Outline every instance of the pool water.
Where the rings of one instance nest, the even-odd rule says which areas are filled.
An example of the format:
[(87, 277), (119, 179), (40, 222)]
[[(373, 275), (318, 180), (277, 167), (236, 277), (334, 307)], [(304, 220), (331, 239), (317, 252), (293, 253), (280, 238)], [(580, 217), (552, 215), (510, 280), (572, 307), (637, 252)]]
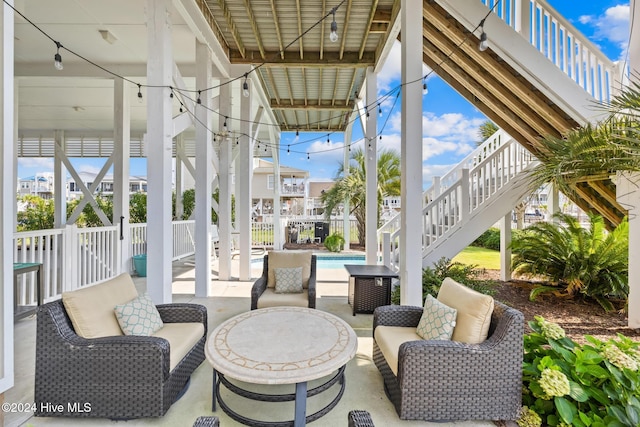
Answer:
[[(365, 265), (365, 255), (317, 255), (317, 269), (343, 269), (345, 264), (358, 264)], [(262, 266), (262, 258), (257, 258), (252, 260), (252, 267)]]

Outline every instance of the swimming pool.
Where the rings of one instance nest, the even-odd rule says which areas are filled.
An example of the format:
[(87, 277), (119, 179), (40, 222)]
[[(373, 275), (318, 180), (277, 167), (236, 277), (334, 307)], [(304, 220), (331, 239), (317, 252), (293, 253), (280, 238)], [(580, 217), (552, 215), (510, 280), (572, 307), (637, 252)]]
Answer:
[[(343, 269), (345, 264), (365, 264), (365, 255), (321, 255), (317, 254), (317, 269)], [(252, 267), (262, 266), (262, 258), (257, 258), (252, 260)]]

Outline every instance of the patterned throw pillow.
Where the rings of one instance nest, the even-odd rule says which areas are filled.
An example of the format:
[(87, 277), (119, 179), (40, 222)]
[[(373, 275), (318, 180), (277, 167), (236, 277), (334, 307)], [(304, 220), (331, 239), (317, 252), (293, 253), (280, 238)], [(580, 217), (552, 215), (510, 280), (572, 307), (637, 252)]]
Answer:
[(275, 268), (275, 293), (303, 293), (302, 272), (302, 267), (296, 267), (294, 268)]
[(453, 334), (454, 328), (456, 324), (457, 310), (449, 307), (431, 296), (427, 295), (422, 316), (417, 327), (416, 333), (426, 340), (450, 340)]
[(116, 305), (114, 311), (121, 328), (125, 335), (149, 336), (156, 332), (164, 325), (156, 307), (146, 293), (124, 304)]

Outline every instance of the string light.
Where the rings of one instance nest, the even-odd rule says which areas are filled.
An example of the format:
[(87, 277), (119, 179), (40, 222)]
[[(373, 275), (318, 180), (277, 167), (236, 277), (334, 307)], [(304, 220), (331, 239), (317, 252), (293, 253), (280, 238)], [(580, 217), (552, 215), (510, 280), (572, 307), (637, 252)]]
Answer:
[(141, 92), (141, 84), (138, 84), (138, 95), (137, 93), (138, 102), (141, 103), (143, 102), (143, 96)]
[(426, 80), (427, 76), (425, 76), (423, 80), (423, 95), (426, 95), (428, 93), (428, 89)]
[(378, 103), (378, 113), (381, 118), (383, 114), (380, 103)]
[(307, 160), (310, 161), (310, 155), (308, 151), (307, 154)]
[(330, 136), (331, 135), (327, 134), (327, 144), (330, 144)]
[(199, 89), (198, 91), (197, 104), (201, 104), (201, 92)]
[(62, 44), (61, 43), (56, 41), (55, 43), (57, 48), (56, 54), (54, 56), (54, 65), (57, 70), (61, 71), (65, 67), (63, 67), (61, 55), (60, 56), (59, 50), (62, 46)]
[(226, 132), (228, 131), (227, 124), (227, 116), (225, 116), (225, 119), (223, 125), (223, 131)]
[(250, 93), (249, 92), (249, 88), (247, 80), (247, 73), (245, 73), (244, 76), (245, 78), (242, 87), (242, 92), (244, 97), (249, 97)]
[(485, 20), (487, 18), (483, 18), (481, 21), (479, 26), (482, 32), (481, 33), (479, 46), (479, 50), (481, 51), (485, 51), (488, 47), (487, 35), (484, 30), (484, 26)]
[(294, 143), (299, 141), (299, 130), (296, 130), (295, 138), (294, 139)]
[(287, 145), (287, 155), (290, 155), (290, 147), (291, 146)]
[(337, 23), (335, 19), (336, 7), (334, 7), (331, 11), (333, 18), (330, 28), (330, 36), (329, 34), (330, 41), (335, 43), (338, 39), (337, 28)]

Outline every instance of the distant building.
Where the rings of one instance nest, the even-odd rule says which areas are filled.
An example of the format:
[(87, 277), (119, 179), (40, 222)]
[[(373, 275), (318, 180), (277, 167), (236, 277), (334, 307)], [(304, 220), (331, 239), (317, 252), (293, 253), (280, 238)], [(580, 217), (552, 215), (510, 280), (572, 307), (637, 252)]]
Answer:
[(307, 182), (309, 175), (308, 171), (291, 167), (280, 165), (280, 182), (276, 183), (275, 178), (273, 162), (262, 159), (254, 159), (254, 164), (252, 186), (252, 216), (255, 221), (263, 221), (268, 217), (273, 215), (273, 210), (276, 185), (278, 185), (280, 190), (280, 200), (281, 214), (286, 215), (305, 215), (305, 201), (307, 197)]
[(54, 189), (54, 177), (53, 173), (42, 173), (32, 176), (18, 179), (18, 187), (17, 191), (19, 196), (30, 194), (39, 196), (44, 199), (49, 199), (53, 197)]

